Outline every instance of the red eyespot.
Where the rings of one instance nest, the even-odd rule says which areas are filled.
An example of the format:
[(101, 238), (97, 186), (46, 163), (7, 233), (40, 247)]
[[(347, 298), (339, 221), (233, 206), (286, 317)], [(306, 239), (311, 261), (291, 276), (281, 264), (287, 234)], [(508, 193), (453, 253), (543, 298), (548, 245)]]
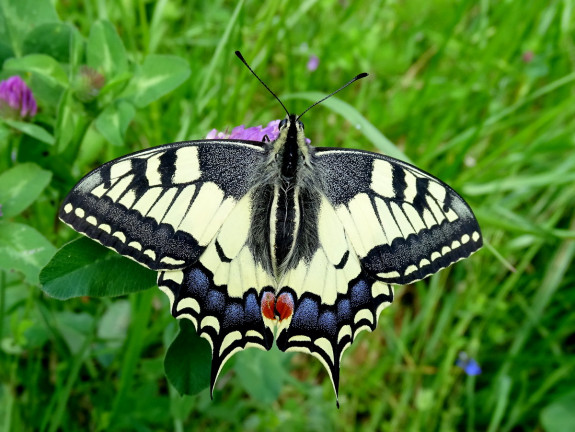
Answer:
[(288, 293), (282, 293), (278, 298), (276, 304), (276, 309), (279, 314), (280, 321), (290, 317), (293, 313), (294, 308), (294, 304), (292, 295)]
[(261, 307), (262, 315), (266, 318), (273, 320), (275, 319), (275, 295), (270, 292), (265, 292), (262, 298)]

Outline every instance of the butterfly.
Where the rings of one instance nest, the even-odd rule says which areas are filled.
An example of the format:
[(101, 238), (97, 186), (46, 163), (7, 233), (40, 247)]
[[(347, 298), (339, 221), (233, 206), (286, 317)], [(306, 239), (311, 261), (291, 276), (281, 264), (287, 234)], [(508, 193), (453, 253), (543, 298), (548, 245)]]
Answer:
[[(362, 330), (374, 331), (381, 311), (394, 301), (393, 285), (408, 284), (424, 278), (472, 254), (482, 246), (481, 231), (470, 207), (456, 192), (440, 180), (408, 163), (368, 151), (313, 146), (306, 141), (301, 115), (292, 115), (285, 109), (287, 115), (280, 123), (277, 139), (258, 141), (222, 139), (179, 142), (147, 149), (113, 160), (87, 174), (62, 202), (59, 218), (77, 231), (159, 273), (158, 286), (168, 296), (173, 317), (191, 319), (199, 335), (207, 339), (212, 348), (211, 393), (224, 363), (239, 351), (252, 347), (269, 350), (275, 341), (280, 350), (305, 352), (319, 359), (330, 376), (337, 399), (342, 355)], [(240, 55), (235, 53), (281, 104)], [(362, 73), (341, 88), (367, 75)]]

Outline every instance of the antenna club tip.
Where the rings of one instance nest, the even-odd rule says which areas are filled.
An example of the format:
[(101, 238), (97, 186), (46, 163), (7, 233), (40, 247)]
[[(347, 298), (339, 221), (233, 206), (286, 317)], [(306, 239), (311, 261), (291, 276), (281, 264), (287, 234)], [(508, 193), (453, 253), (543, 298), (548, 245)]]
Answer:
[(238, 50), (236, 50), (235, 53), (235, 55), (243, 61), (244, 59), (240, 51)]
[(361, 73), (359, 74), (354, 78), (357, 80), (367, 77), (370, 74), (363, 72), (365, 73)]

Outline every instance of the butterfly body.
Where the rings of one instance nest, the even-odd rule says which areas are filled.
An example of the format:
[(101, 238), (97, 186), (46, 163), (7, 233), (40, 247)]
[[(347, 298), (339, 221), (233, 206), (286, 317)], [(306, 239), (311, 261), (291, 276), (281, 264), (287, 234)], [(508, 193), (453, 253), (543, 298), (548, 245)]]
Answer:
[(404, 162), (366, 151), (314, 147), (306, 142), (302, 123), (292, 114), (280, 123), (278, 139), (266, 142), (234, 140), (205, 140), (168, 144), (125, 156), (94, 170), (78, 183), (63, 203), (59, 217), (76, 230), (158, 272), (158, 287), (168, 295), (173, 316), (192, 320), (199, 334), (212, 344), (211, 390), (225, 362), (235, 353), (251, 346), (269, 351), (275, 339), (280, 350), (305, 352), (318, 358), (327, 369), (337, 395), (341, 356), (362, 330), (374, 330), (381, 310), (393, 301), (393, 284), (407, 284), (425, 277), (475, 252), (482, 244), (479, 226), (468, 205), (448, 186), (432, 176)]

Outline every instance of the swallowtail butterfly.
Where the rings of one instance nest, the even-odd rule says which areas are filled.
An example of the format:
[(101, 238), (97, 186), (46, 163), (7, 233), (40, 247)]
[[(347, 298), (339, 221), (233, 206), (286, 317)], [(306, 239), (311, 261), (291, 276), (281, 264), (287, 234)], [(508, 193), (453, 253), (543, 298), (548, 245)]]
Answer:
[[(393, 285), (405, 285), (420, 280), (472, 254), (482, 246), (481, 230), (470, 208), (454, 190), (433, 176), (405, 162), (371, 152), (349, 149), (314, 147), (307, 143), (300, 117), (289, 113), (279, 126), (279, 137), (273, 141), (205, 140), (174, 143), (143, 150), (106, 163), (85, 176), (66, 197), (58, 216), (75, 230), (159, 273), (158, 286), (169, 298), (173, 317), (191, 319), (198, 333), (210, 342), (212, 350), (211, 392), (224, 363), (235, 353), (251, 346), (269, 351), (275, 338), (279, 350), (307, 352), (319, 359), (328, 371), (337, 397), (341, 356), (362, 330), (374, 331), (381, 311), (393, 301)], [(352, 82), (368, 74), (360, 74)]]

